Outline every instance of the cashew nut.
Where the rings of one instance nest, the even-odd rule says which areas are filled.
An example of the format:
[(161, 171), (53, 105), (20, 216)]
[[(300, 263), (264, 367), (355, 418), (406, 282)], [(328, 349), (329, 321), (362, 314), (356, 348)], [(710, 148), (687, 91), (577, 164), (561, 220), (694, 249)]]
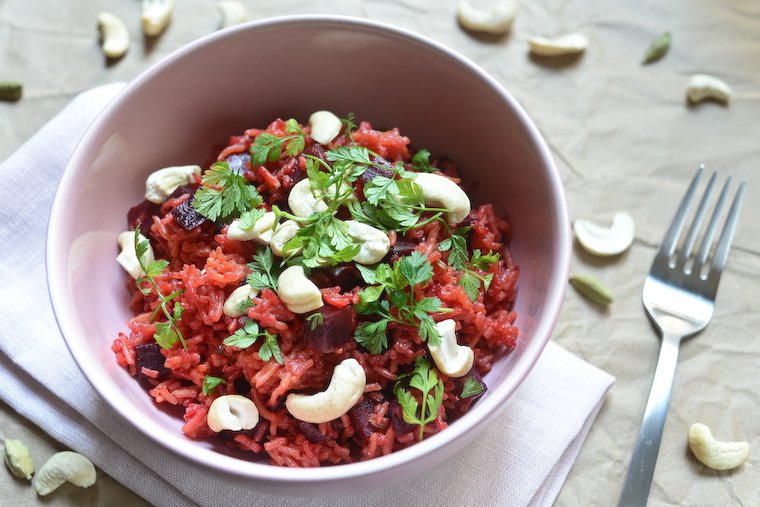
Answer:
[(715, 440), (708, 426), (701, 423), (695, 423), (689, 428), (688, 435), (688, 444), (697, 459), (706, 466), (715, 470), (729, 470), (737, 467), (741, 465), (748, 459), (749, 453), (749, 445), (747, 441), (737, 442), (724, 442)]
[(288, 411), (292, 416), (299, 420), (316, 424), (331, 421), (347, 413), (356, 403), (363, 394), (366, 383), (366, 376), (364, 370), (355, 358), (347, 358), (335, 367), (331, 380), (326, 390), (312, 395), (294, 394), (289, 394), (285, 404)]
[(575, 220), (573, 227), (575, 235), (582, 247), (590, 253), (599, 256), (610, 256), (617, 255), (625, 251), (633, 243), (635, 228), (633, 218), (626, 212), (617, 212), (614, 217), (611, 228), (601, 227), (588, 220)]
[(470, 201), (467, 195), (461, 187), (445, 176), (431, 173), (418, 173), (413, 180), (421, 187), (424, 198), (424, 203), (429, 206), (440, 207), (447, 209), (447, 221), (451, 226), (460, 222), (469, 214), (471, 208)]
[(231, 222), (227, 230), (227, 236), (231, 239), (242, 241), (252, 240), (263, 245), (268, 245), (271, 241), (274, 232), (273, 228), (277, 219), (275, 212), (266, 212), (262, 217), (257, 220), (251, 229), (243, 229), (240, 225), (240, 220), (236, 219)]
[(150, 174), (146, 181), (145, 199), (156, 204), (162, 204), (179, 186), (196, 182), (195, 176), (201, 174), (201, 167), (196, 165), (188, 165), (186, 166), (179, 166), (167, 167), (156, 171)]
[(229, 296), (228, 296), (223, 305), (223, 313), (230, 317), (236, 318), (241, 316), (245, 313), (238, 309), (239, 304), (247, 299), (252, 299), (258, 295), (259, 291), (247, 283), (235, 289)]
[[(292, 220), (288, 220), (277, 226), (276, 230), (273, 234), (269, 245), (274, 255), (281, 257), (285, 257), (284, 245), (294, 237), (300, 228), (299, 224)], [(288, 251), (288, 255), (297, 255), (302, 249), (301, 247), (297, 249)]]
[(383, 259), (390, 249), (390, 242), (387, 234), (383, 231), (369, 225), (353, 220), (349, 220), (345, 222), (348, 227), (348, 235), (360, 243), (360, 251), (353, 259), (355, 262), (366, 265), (374, 264)]
[(288, 204), (293, 214), (299, 217), (307, 217), (315, 213), (320, 213), (327, 210), (327, 205), (324, 200), (320, 195), (315, 195), (308, 179), (303, 179), (294, 185), (288, 196)]
[(709, 99), (713, 99), (728, 104), (732, 95), (732, 91), (728, 84), (721, 80), (713, 76), (701, 74), (698, 74), (691, 77), (689, 82), (687, 94), (688, 98), (691, 103), (697, 103)]
[(102, 12), (97, 16), (98, 27), (101, 33), (102, 41), (101, 47), (105, 56), (109, 58), (118, 58), (124, 55), (128, 50), (130, 43), (130, 39), (127, 27), (122, 20), (113, 14), (108, 12)]
[(230, 1), (220, 1), (215, 4), (222, 15), (222, 19), (221, 28), (226, 28), (243, 23), (248, 20), (248, 15), (246, 7), (241, 2), (229, 0)]
[(65, 482), (68, 482), (74, 485), (85, 488), (93, 485), (96, 479), (96, 471), (92, 462), (88, 459), (80, 454), (70, 451), (63, 451), (55, 454), (42, 466), (35, 476), (34, 485), (37, 492), (41, 497), (52, 492)]
[(310, 136), (319, 143), (325, 145), (329, 143), (339, 134), (342, 127), (342, 122), (336, 115), (329, 111), (317, 111), (310, 116), (309, 123), (311, 130)]
[(456, 325), (455, 320), (448, 319), (437, 323), (435, 326), (441, 336), (441, 341), (440, 345), (432, 345), (428, 342), (428, 348), (439, 371), (451, 377), (459, 378), (467, 374), (472, 367), (474, 359), (474, 352), (470, 347), (457, 344), (455, 329)]
[(302, 266), (290, 266), (281, 273), (277, 281), (278, 288), (277, 292), (279, 297), (291, 312), (299, 314), (303, 314), (321, 307), (324, 305), (321, 292), (317, 286), (310, 280), (306, 277)]
[(571, 33), (554, 39), (537, 36), (528, 38), (528, 42), (532, 53), (541, 56), (548, 56), (548, 57), (578, 54), (584, 52), (588, 45), (588, 41), (585, 35), (578, 33)]
[(143, 32), (148, 36), (157, 36), (162, 33), (171, 20), (174, 6), (173, 0), (142, 0), (142, 4), (141, 23)]
[(25, 444), (19, 440), (13, 439), (4, 439), (4, 460), (7, 466), (13, 475), (20, 478), (30, 480), (35, 471), (35, 466), (33, 460), (29, 451)]
[(512, 0), (502, 0), (488, 8), (479, 8), (474, 6), (467, 0), (461, 0), (458, 5), (457, 13), (459, 22), (464, 28), (469, 30), (500, 35), (509, 32), (515, 20), (518, 10), (517, 3)]
[(224, 430), (238, 431), (251, 429), (255, 427), (259, 420), (259, 413), (258, 409), (252, 400), (240, 395), (224, 395), (214, 400), (209, 408), (207, 416), (207, 424), (212, 431), (217, 432)]
[[(136, 255), (134, 240), (135, 231), (127, 231), (119, 234), (117, 241), (122, 250), (115, 260), (135, 279), (139, 278), (143, 273)], [(152, 262), (155, 258), (152, 248), (148, 242), (148, 247), (143, 259), (146, 266)], [(142, 234), (139, 234), (139, 242), (148, 241)]]

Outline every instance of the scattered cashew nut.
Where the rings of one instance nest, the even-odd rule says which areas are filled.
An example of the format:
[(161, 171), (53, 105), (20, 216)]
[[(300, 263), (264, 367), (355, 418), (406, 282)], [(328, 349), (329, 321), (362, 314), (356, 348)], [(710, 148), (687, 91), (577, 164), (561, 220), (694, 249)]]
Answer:
[(599, 256), (611, 256), (620, 254), (630, 247), (633, 241), (635, 232), (634, 220), (628, 213), (619, 212), (614, 215), (611, 228), (601, 227), (588, 220), (576, 220), (573, 225), (574, 232), (578, 241), (585, 250), (592, 254)]
[(465, 29), (474, 31), (500, 35), (509, 32), (515, 20), (518, 10), (518, 6), (516, 2), (512, 0), (502, 0), (494, 4), (489, 8), (479, 8), (474, 6), (467, 0), (461, 0), (458, 5), (457, 12), (458, 19), (460, 23)]
[(447, 222), (451, 225), (457, 224), (466, 218), (471, 209), (470, 201), (467, 195), (461, 187), (445, 176), (431, 173), (417, 173), (413, 181), (420, 186), (424, 197), (424, 203), (429, 206), (438, 207), (447, 209), (446, 218)]
[(13, 475), (20, 478), (30, 480), (35, 471), (35, 467), (34, 462), (28, 449), (24, 443), (16, 439), (4, 439), (4, 460), (7, 466)]
[(741, 465), (748, 459), (749, 453), (749, 445), (747, 441), (737, 442), (724, 442), (715, 440), (708, 426), (701, 423), (695, 423), (689, 428), (688, 435), (688, 445), (695, 456), (701, 463), (710, 468), (716, 470), (729, 470), (737, 467)]
[(546, 56), (551, 57), (558, 56), (579, 54), (585, 51), (588, 45), (588, 41), (585, 35), (578, 33), (571, 33), (553, 39), (539, 36), (529, 37), (528, 42), (532, 53), (541, 56)]
[(247, 299), (252, 299), (258, 295), (259, 291), (247, 283), (235, 289), (229, 296), (228, 296), (223, 305), (223, 313), (227, 316), (235, 318), (242, 316), (245, 313), (238, 309), (239, 304)]
[(306, 277), (302, 266), (290, 266), (281, 273), (278, 279), (278, 296), (292, 313), (303, 314), (321, 307), (324, 305), (321, 292), (317, 286), (310, 280)]
[(473, 365), (474, 357), (474, 352), (470, 347), (457, 344), (455, 329), (456, 325), (455, 320), (448, 319), (437, 323), (435, 326), (441, 336), (441, 341), (440, 345), (432, 345), (428, 342), (428, 348), (435, 363), (438, 370), (450, 377), (458, 378), (464, 376), (469, 372)]
[(331, 421), (347, 413), (356, 403), (363, 394), (366, 384), (366, 376), (364, 370), (355, 358), (347, 358), (335, 367), (331, 380), (326, 390), (312, 395), (296, 394), (289, 394), (285, 404), (289, 413), (297, 419), (315, 424)]
[(308, 179), (303, 179), (294, 185), (288, 196), (288, 204), (293, 214), (299, 217), (307, 217), (315, 213), (323, 212), (327, 209), (327, 205), (320, 195), (315, 195)]
[(240, 395), (224, 395), (214, 400), (209, 408), (207, 416), (207, 424), (212, 431), (217, 432), (224, 430), (238, 431), (251, 429), (255, 427), (259, 420), (259, 413), (258, 409), (252, 400)]
[(687, 96), (691, 103), (697, 103), (709, 99), (713, 99), (728, 105), (732, 95), (732, 91), (728, 84), (721, 80), (713, 76), (702, 74), (697, 74), (691, 77), (688, 87)]
[[(117, 241), (122, 250), (115, 260), (135, 279), (139, 278), (143, 273), (142, 269), (136, 255), (134, 240), (135, 231), (127, 231), (119, 234)], [(149, 242), (144, 258), (146, 266), (155, 259), (153, 250)], [(139, 242), (148, 241), (143, 235), (139, 233)]]
[(185, 166), (179, 166), (167, 167), (156, 171), (150, 174), (146, 181), (145, 199), (156, 204), (161, 204), (166, 201), (171, 194), (181, 185), (191, 184), (197, 181), (195, 177), (201, 174), (201, 167), (196, 165), (189, 165)]
[(128, 50), (130, 43), (130, 39), (127, 27), (122, 20), (113, 14), (108, 12), (102, 12), (97, 16), (98, 27), (101, 33), (102, 41), (102, 50), (105, 56), (109, 58), (118, 58), (124, 55)]
[[(287, 220), (278, 226), (271, 238), (270, 245), (269, 245), (274, 255), (281, 257), (285, 257), (284, 245), (294, 237), (300, 228), (299, 224), (291, 220)], [(287, 255), (297, 255), (303, 249), (301, 248), (287, 251)]]
[(266, 212), (262, 217), (257, 220), (251, 229), (245, 229), (241, 228), (239, 219), (233, 220), (228, 227), (227, 232), (227, 236), (231, 239), (242, 241), (247, 241), (252, 240), (263, 245), (268, 245), (271, 241), (274, 232), (273, 230), (277, 218), (275, 212)]
[(142, 0), (141, 26), (145, 35), (150, 36), (158, 36), (163, 32), (171, 20), (174, 6), (174, 0)]
[(229, 0), (227, 1), (220, 1), (216, 3), (217, 9), (222, 13), (222, 19), (221, 28), (226, 28), (243, 23), (248, 20), (248, 15), (246, 7), (241, 2)]
[(325, 145), (331, 142), (340, 132), (342, 128), (342, 122), (336, 115), (329, 111), (317, 111), (310, 116), (309, 123), (311, 130), (310, 136), (319, 143)]
[(369, 225), (353, 220), (349, 220), (345, 222), (348, 226), (348, 235), (350, 236), (360, 244), (360, 251), (353, 259), (355, 262), (366, 265), (374, 264), (383, 259), (390, 249), (390, 243), (388, 235), (383, 231)]
[(70, 451), (63, 451), (55, 454), (41, 467), (35, 476), (34, 485), (37, 492), (40, 496), (44, 496), (54, 491), (65, 482), (81, 487), (86, 488), (94, 484), (96, 477), (96, 471), (92, 462), (88, 459), (80, 454)]

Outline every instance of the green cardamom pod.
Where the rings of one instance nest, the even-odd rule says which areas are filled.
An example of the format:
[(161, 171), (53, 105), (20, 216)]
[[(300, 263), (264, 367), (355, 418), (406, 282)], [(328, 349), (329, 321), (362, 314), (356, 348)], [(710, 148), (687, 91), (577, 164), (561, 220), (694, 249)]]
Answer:
[(665, 32), (657, 37), (650, 45), (647, 50), (642, 64), (647, 64), (660, 59), (667, 53), (672, 41), (672, 37), (670, 32)]
[(29, 450), (20, 440), (12, 439), (4, 439), (4, 459), (6, 464), (13, 475), (20, 478), (30, 480), (35, 470), (35, 466)]
[(609, 289), (593, 278), (587, 275), (572, 275), (569, 280), (570, 284), (583, 296), (595, 303), (604, 306), (610, 304), (613, 300), (613, 296)]
[(0, 81), (0, 100), (9, 101), (16, 101), (21, 98), (22, 92), (23, 87), (21, 83), (16, 81)]

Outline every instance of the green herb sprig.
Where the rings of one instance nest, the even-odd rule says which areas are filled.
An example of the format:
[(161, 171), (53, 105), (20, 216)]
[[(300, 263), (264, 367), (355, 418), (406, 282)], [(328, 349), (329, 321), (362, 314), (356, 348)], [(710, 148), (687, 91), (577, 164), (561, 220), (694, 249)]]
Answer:
[(472, 377), (468, 376), (465, 379), (462, 391), (459, 397), (463, 399), (476, 396), (484, 392), (484, 387)]
[(284, 137), (280, 137), (267, 132), (263, 132), (257, 136), (250, 148), (251, 160), (252, 165), (257, 166), (262, 166), (269, 162), (273, 162), (279, 159), (283, 151), (283, 146), (286, 155), (291, 156), (296, 156), (302, 152), (305, 146), (305, 135), (297, 121), (292, 118), (286, 121), (286, 133), (292, 134)]
[[(403, 418), (407, 423), (419, 425), (419, 441), (423, 440), (425, 426), (436, 419), (443, 400), (444, 386), (436, 371), (427, 360), (421, 357), (417, 357), (413, 371), (409, 374), (399, 376), (394, 387), (395, 394), (402, 409)], [(421, 406), (411, 391), (404, 388), (405, 383), (410, 388), (417, 389), (421, 394)]]
[[(149, 247), (149, 241), (141, 238), (139, 224), (134, 233), (134, 246), (137, 259), (143, 274), (136, 281), (137, 287), (143, 295), (148, 295), (155, 291), (159, 302), (152, 314), (150, 321), (154, 322), (161, 311), (168, 321), (156, 323), (155, 341), (164, 349), (169, 349), (179, 341), (186, 350), (187, 345), (181, 332), (176, 323), (180, 320), (184, 310), (177, 300), (170, 311), (169, 303), (183, 293), (184, 289), (176, 291), (168, 295), (164, 295), (159, 288), (155, 278), (161, 274), (169, 265), (168, 261), (161, 259), (147, 263), (146, 253)], [(146, 287), (144, 282), (148, 282), (150, 286)]]
[(269, 289), (277, 291), (277, 281), (281, 270), (279, 266), (275, 266), (275, 260), (272, 251), (269, 247), (261, 247), (255, 255), (254, 253), (252, 262), (247, 264), (248, 269), (252, 271), (247, 277), (246, 282), (254, 288), (258, 290)]
[(225, 384), (226, 382), (223, 378), (212, 376), (206, 375), (203, 380), (201, 390), (204, 395), (209, 396), (213, 394), (215, 390), (215, 388), (221, 384)]
[(264, 340), (258, 352), (260, 358), (264, 361), (269, 361), (273, 356), (278, 364), (284, 364), (279, 346), (276, 340), (276, 336), (265, 330), (261, 332), (258, 323), (252, 320), (247, 320), (243, 327), (239, 329), (232, 335), (226, 338), (223, 342), (224, 345), (237, 347), (241, 349), (247, 348), (254, 344), (260, 337)]
[(494, 263), (498, 262), (500, 257), (498, 253), (490, 252), (487, 254), (482, 254), (480, 250), (476, 249), (473, 253), (471, 260), (467, 265), (458, 283), (465, 291), (470, 299), (474, 302), (480, 293), (481, 283), (486, 291), (487, 291), (493, 278), (493, 273), (489, 273), (484, 275), (478, 271), (487, 271)]
[(196, 211), (212, 221), (224, 220), (230, 217), (236, 217), (261, 205), (262, 199), (254, 185), (248, 183), (247, 179), (230, 168), (228, 162), (217, 162), (209, 169), (204, 172), (201, 182), (203, 186), (196, 191), (192, 204)]

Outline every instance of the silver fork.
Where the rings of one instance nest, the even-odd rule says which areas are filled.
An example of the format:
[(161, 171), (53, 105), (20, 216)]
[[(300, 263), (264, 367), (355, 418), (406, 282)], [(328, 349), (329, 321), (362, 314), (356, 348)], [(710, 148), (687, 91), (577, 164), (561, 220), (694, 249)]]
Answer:
[(678, 356), (678, 351), (681, 340), (697, 334), (707, 326), (713, 315), (719, 280), (727, 259), (744, 193), (744, 182), (739, 185), (716, 247), (713, 250), (713, 241), (727, 197), (731, 178), (724, 185), (698, 250), (694, 249), (715, 183), (716, 173), (711, 176), (686, 236), (680, 241), (704, 166), (700, 166), (685, 195), (657, 253), (644, 283), (643, 298), (644, 307), (662, 336), (660, 353), (650, 393), (618, 506), (622, 507), (643, 506), (647, 503), (667, 412)]

